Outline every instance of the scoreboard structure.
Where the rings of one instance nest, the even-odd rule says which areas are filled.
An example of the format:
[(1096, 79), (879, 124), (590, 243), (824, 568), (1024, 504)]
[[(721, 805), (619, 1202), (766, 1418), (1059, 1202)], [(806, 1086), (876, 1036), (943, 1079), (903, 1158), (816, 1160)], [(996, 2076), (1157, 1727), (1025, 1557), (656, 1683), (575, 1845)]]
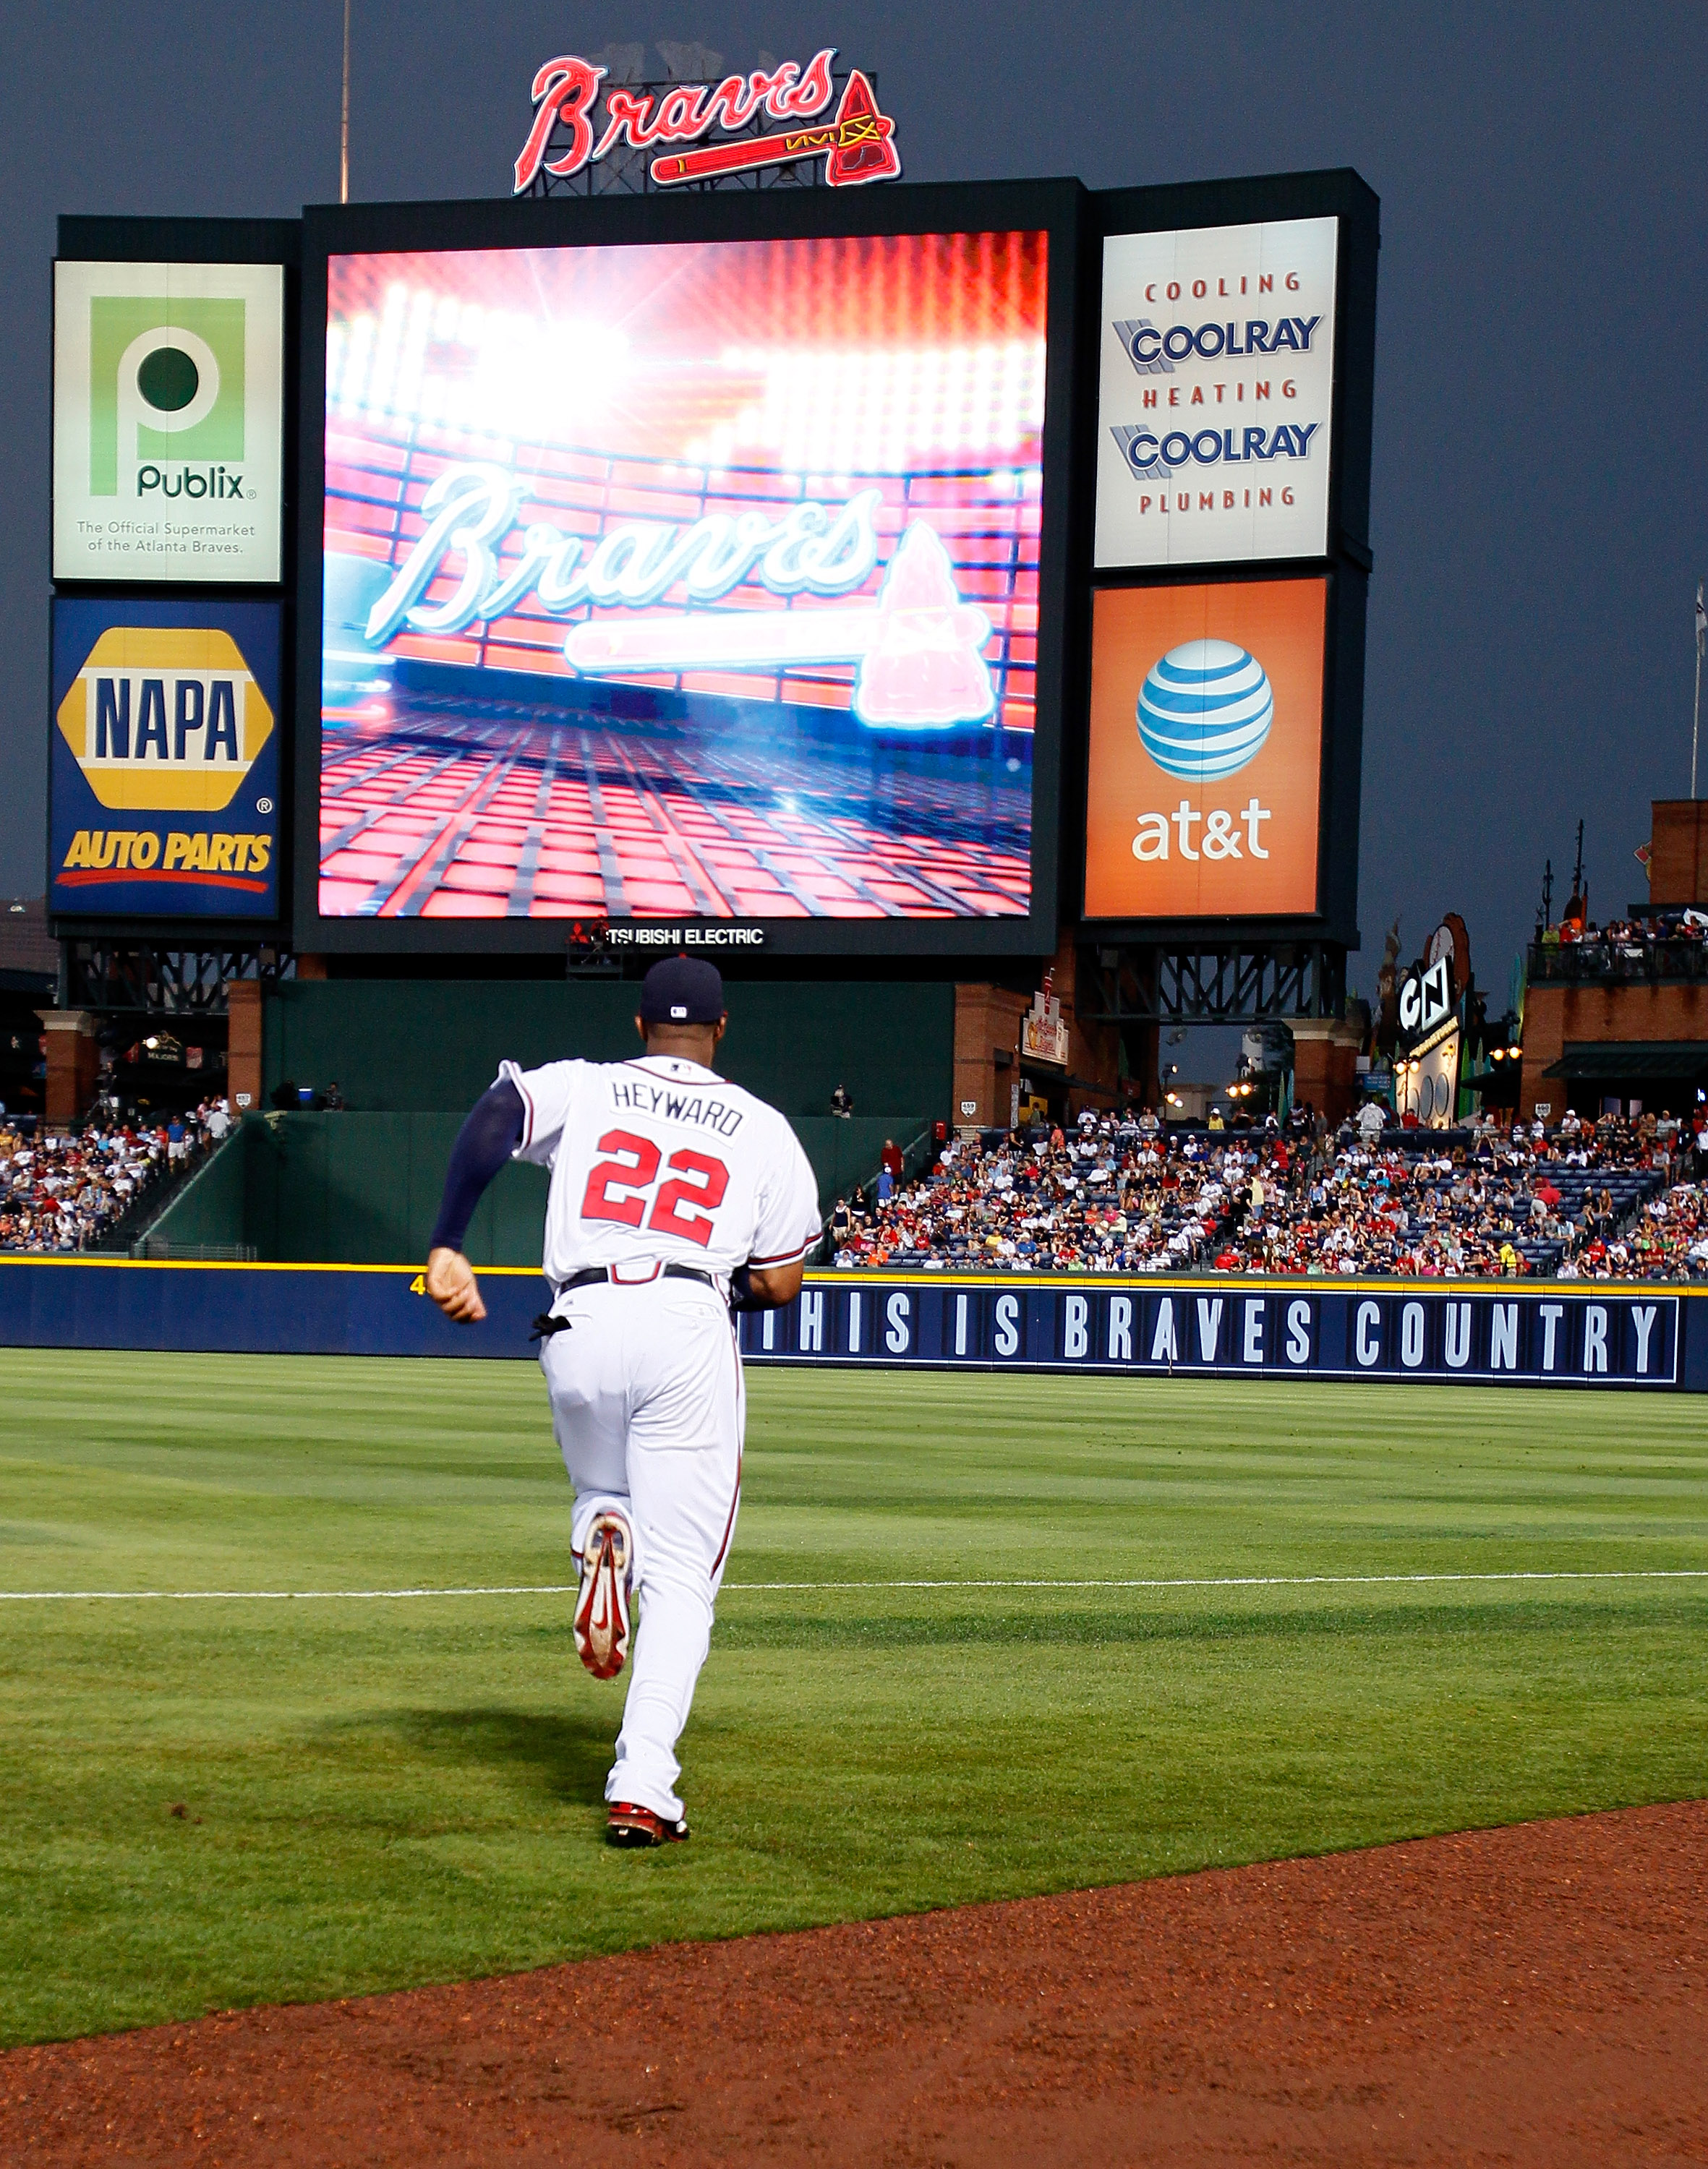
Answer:
[[(510, 201), (309, 208), (299, 221), (63, 220), (55, 278), (54, 697), (49, 899), (56, 933), (199, 944), (262, 938), (328, 957), (536, 957), (593, 937), (612, 957), (700, 945), (724, 957), (1024, 961), (1053, 955), (1066, 924), (1100, 944), (1267, 939), (1353, 945), (1378, 217), (1356, 174), (1333, 173), (1093, 195), (1075, 182), (520, 195)], [(716, 158), (753, 165), (809, 140), (851, 179), (887, 179), (894, 127), (838, 111), (817, 129), (745, 136)], [(548, 173), (578, 113), (557, 77), (535, 167)]]

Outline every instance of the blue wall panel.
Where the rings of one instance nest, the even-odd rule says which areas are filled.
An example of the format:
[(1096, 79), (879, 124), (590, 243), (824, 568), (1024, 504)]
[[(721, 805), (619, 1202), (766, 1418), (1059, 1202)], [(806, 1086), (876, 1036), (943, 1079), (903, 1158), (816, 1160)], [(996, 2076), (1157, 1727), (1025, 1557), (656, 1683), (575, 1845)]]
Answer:
[[(1608, 1286), (1357, 1283), (993, 1279), (814, 1275), (793, 1306), (739, 1320), (743, 1351), (752, 1362), (1166, 1374), (1568, 1384), (1708, 1391), (1708, 1289)], [(528, 1357), (530, 1322), (546, 1303), (546, 1284), (531, 1271), (488, 1271), (480, 1276), (490, 1316), (478, 1327), (451, 1324), (423, 1294), (415, 1268), (204, 1265), (0, 1258), (0, 1346)]]

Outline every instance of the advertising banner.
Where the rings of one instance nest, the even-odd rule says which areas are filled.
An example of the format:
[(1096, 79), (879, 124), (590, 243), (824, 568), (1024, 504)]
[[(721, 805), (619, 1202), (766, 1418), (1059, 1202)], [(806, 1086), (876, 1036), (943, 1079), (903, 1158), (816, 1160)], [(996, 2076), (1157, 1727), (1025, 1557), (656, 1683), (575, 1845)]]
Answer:
[[(1085, 1278), (1076, 1285), (920, 1274), (871, 1278), (816, 1273), (787, 1309), (738, 1317), (741, 1350), (747, 1362), (1104, 1373), (1133, 1378), (1351, 1378), (1391, 1383), (1556, 1384), (1583, 1388), (1708, 1391), (1708, 1291), (1495, 1286), (1155, 1282)], [(209, 1264), (0, 1255), (0, 1346), (144, 1348), (450, 1356), (533, 1362), (530, 1324), (550, 1297), (536, 1271), (483, 1268), (479, 1277), (489, 1317), (475, 1328), (448, 1321), (426, 1296), (419, 1264), (361, 1266)]]
[(1049, 264), (1046, 232), (1002, 232), (333, 256), (328, 268), (319, 913), (328, 919), (1008, 919), (1033, 911), (1032, 806)]
[(56, 598), (53, 607), (53, 728), (51, 735), (50, 912), (60, 915), (273, 919), (278, 916), (280, 605), (271, 603), (132, 604)]
[(1086, 919), (1313, 914), (1316, 910), (1327, 582), (1310, 578), (1101, 590), (1094, 595), (1085, 913)]
[(1188, 1287), (1087, 1280), (1077, 1287), (1016, 1282), (958, 1285), (924, 1274), (903, 1281), (814, 1279), (789, 1310), (741, 1316), (741, 1349), (747, 1358), (1161, 1373), (1209, 1373), (1672, 1387), (1682, 1383), (1680, 1296), (1628, 1288), (1577, 1293), (1551, 1287), (1530, 1293), (1460, 1287), (1265, 1286), (1247, 1280)]
[(1337, 218), (1112, 235), (1104, 240), (1095, 541), (1097, 570), (1322, 556), (1327, 550), (1328, 476), (1333, 402)]
[(55, 264), (53, 578), (58, 580), (275, 584), (280, 578), (283, 432), (284, 271), (279, 265), (61, 261)]

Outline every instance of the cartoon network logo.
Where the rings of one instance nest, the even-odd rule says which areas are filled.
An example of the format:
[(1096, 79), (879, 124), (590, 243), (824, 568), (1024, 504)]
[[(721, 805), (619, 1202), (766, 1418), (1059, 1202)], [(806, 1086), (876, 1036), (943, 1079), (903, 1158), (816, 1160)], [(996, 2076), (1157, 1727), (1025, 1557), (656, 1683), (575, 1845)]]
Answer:
[(57, 710), (56, 725), (99, 802), (109, 809), (218, 812), (227, 807), (274, 728), (274, 714), (232, 636), (218, 629), (110, 627), (100, 635)]

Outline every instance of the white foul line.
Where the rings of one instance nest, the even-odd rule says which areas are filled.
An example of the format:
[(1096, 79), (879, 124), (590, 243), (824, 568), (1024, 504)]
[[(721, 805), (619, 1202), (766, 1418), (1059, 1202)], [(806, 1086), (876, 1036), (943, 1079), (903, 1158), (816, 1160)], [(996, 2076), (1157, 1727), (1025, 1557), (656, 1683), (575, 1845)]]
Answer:
[[(1211, 1589), (1337, 1587), (1477, 1583), (1488, 1584), (1708, 1579), (1708, 1568), (1695, 1569), (1627, 1569), (1463, 1571), (1351, 1575), (1238, 1576), (1160, 1579), (981, 1579), (725, 1583), (726, 1593), (800, 1593), (822, 1591), (1096, 1590), (1166, 1591)], [(575, 1595), (577, 1584), (331, 1590), (82, 1591), (0, 1591), (0, 1601), (346, 1601)]]

